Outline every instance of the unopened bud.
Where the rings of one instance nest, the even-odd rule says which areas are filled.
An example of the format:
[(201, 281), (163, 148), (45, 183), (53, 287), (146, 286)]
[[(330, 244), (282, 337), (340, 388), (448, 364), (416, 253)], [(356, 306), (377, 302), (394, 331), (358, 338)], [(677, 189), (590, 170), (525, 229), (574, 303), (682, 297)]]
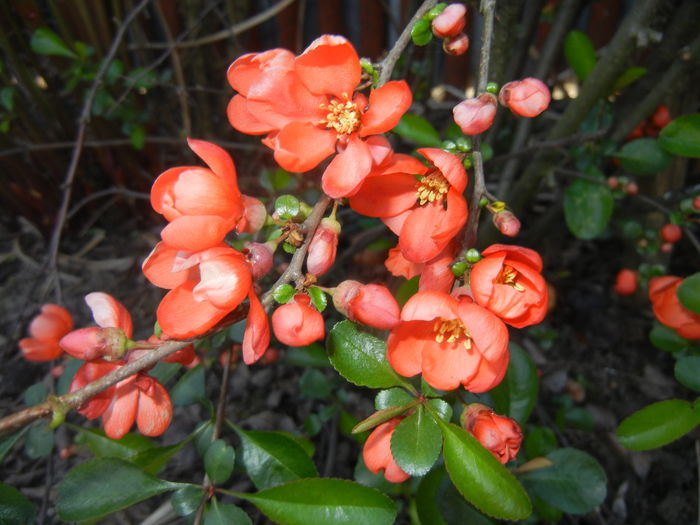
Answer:
[(497, 229), (504, 235), (511, 237), (515, 237), (519, 233), (521, 226), (519, 219), (511, 212), (507, 210), (505, 210), (493, 215), (492, 220)]
[(619, 179), (616, 177), (612, 176), (607, 179), (607, 184), (610, 189), (617, 189), (620, 185)]
[(466, 7), (462, 4), (450, 4), (437, 16), (432, 21), (431, 26), (433, 34), (439, 38), (444, 38), (453, 37), (462, 32), (466, 22), (465, 18), (466, 12)]
[(348, 280), (340, 283), (335, 289), (333, 295), (333, 303), (337, 310), (353, 321), (358, 321), (368, 326), (384, 330), (394, 328), (400, 322), (400, 307), (388, 288), (382, 285), (372, 284), (365, 285), (357, 281)]
[(656, 110), (652, 116), (651, 119), (653, 123), (656, 127), (661, 129), (663, 128), (672, 121), (672, 118), (669, 110), (667, 106), (661, 104)]
[(464, 33), (460, 33), (455, 36), (446, 38), (443, 42), (443, 50), (448, 54), (454, 56), (459, 56), (464, 54), (468, 50), (469, 46), (469, 40), (468, 36)]
[(667, 243), (675, 243), (679, 241), (682, 237), (683, 233), (681, 227), (675, 224), (671, 223), (667, 223), (661, 228), (660, 232), (660, 236), (663, 241)]
[(325, 218), (321, 222), (314, 235), (310, 243), (306, 263), (308, 271), (316, 276), (321, 275), (328, 271), (335, 261), (339, 234), (341, 229), (340, 223), (336, 220), (332, 218)]
[(520, 427), (513, 419), (495, 414), (491, 408), (479, 403), (474, 403), (465, 407), (460, 419), (463, 427), (470, 433), (503, 464), (515, 458), (521, 446), (523, 437)]
[(515, 81), (509, 82), (502, 87), (499, 94), (499, 100), (502, 105), (508, 107), (512, 112), (525, 117), (535, 117), (547, 109), (551, 100), (551, 94), (548, 87), (541, 81), (535, 78), (526, 78), (520, 81)]
[(464, 100), (453, 108), (453, 113), (454, 119), (464, 134), (469, 135), (474, 135), (482, 133), (491, 127), (495, 117), (497, 108), (497, 103), (496, 98), (493, 94), (485, 93), (476, 98)]
[(273, 261), (273, 248), (267, 243), (250, 242), (245, 245), (245, 249), (247, 250), (246, 261), (250, 267), (253, 279), (256, 280), (267, 274), (272, 267)]
[(479, 252), (479, 251), (474, 248), (468, 249), (465, 255), (466, 260), (470, 263), (474, 263), (478, 262), (482, 258)]
[(623, 192), (627, 194), (628, 195), (634, 195), (638, 194), (639, 190), (639, 188), (636, 182), (632, 181), (627, 183), (623, 186)]
[(638, 286), (638, 273), (630, 269), (622, 269), (617, 273), (615, 284), (613, 288), (616, 293), (620, 295), (630, 295), (634, 294)]
[(107, 361), (115, 361), (120, 359), (125, 353), (127, 346), (127, 339), (123, 330), (113, 327), (104, 328), (100, 327), (88, 327), (72, 331), (64, 336), (59, 342), (59, 346), (66, 352), (74, 357), (88, 361), (102, 358)]

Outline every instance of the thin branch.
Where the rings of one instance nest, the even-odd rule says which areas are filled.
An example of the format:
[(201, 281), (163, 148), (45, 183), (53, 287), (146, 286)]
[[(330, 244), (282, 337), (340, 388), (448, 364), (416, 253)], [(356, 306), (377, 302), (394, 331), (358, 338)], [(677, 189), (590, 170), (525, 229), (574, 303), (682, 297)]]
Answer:
[[(248, 19), (245, 20), (228, 28), (198, 39), (179, 42), (175, 44), (174, 48), (190, 48), (212, 43), (232, 37), (236, 36), (268, 20), (293, 3), (296, 0), (281, 0), (280, 2)], [(171, 49), (168, 43), (147, 43), (132, 47), (135, 49)]]
[(411, 31), (416, 22), (426, 13), (436, 5), (437, 0), (425, 0), (415, 13), (398, 38), (396, 42), (385, 58), (382, 61), (378, 67), (380, 74), (376, 87), (380, 87), (390, 80), (392, 74), (397, 61), (411, 39)]
[[(57, 275), (57, 258), (63, 227), (65, 222), (72, 191), (72, 186), (82, 152), (86, 129), (95, 96), (105, 74), (115, 56), (128, 27), (136, 17), (148, 4), (151, 0), (142, 0), (137, 6), (131, 10), (119, 27), (107, 54), (103, 60), (88, 92), (79, 119), (79, 126), (74, 145), (73, 153), (63, 184), (63, 198), (55, 219), (55, 224), (49, 244), (47, 260), (47, 267), (53, 275)], [(61, 303), (61, 296), (60, 279), (56, 278), (56, 292), (57, 302)]]

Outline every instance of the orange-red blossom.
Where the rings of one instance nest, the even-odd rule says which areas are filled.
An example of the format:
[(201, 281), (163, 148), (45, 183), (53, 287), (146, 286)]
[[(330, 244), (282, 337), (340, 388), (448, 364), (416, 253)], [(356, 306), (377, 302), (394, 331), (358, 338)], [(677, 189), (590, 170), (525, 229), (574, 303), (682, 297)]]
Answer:
[(41, 313), (32, 319), (29, 328), (30, 337), (21, 339), (19, 345), (25, 359), (33, 361), (48, 361), (58, 358), (63, 352), (59, 345), (59, 340), (73, 328), (73, 322), (71, 314), (64, 308), (54, 304), (44, 304), (41, 308)]
[(493, 410), (481, 403), (475, 403), (466, 407), (462, 417), (463, 426), (470, 433), (503, 464), (515, 458), (520, 449), (523, 437), (521, 429), (517, 422), (508, 417), (495, 414)]
[(413, 295), (402, 309), (400, 324), (392, 330), (387, 343), (387, 359), (397, 373), (409, 377), (421, 373), (426, 382), (434, 388), (445, 390), (455, 389), (461, 384), (469, 391), (478, 393), (488, 391), (499, 383), (505, 374), (509, 358), (507, 329), (501, 320), (492, 313), (466, 298), (459, 301), (446, 293), (437, 291), (424, 291)]
[(412, 102), (411, 91), (405, 81), (393, 81), (371, 91), (369, 98), (360, 93), (354, 93), (360, 81), (362, 73), (358, 55), (352, 45), (343, 36), (323, 35), (317, 39), (297, 58), (289, 50), (279, 49), (243, 55), (228, 68), (228, 81), (236, 92), (228, 107), (228, 117), (232, 126), (243, 133), (267, 135), (262, 142), (274, 150), (274, 158), (282, 168), (296, 172), (310, 171), (331, 154), (337, 153), (323, 174), (322, 184), (324, 192), (334, 198), (353, 195), (372, 168), (372, 154), (367, 139), (391, 130)]
[(680, 277), (674, 276), (653, 277), (649, 282), (649, 298), (652, 303), (654, 313), (659, 322), (673, 329), (682, 337), (693, 340), (700, 339), (700, 315), (687, 310), (680, 302), (677, 296), (677, 290), (684, 280)]
[(372, 432), (366, 441), (363, 448), (363, 460), (369, 471), (376, 474), (384, 470), (384, 477), (389, 481), (393, 483), (399, 483), (404, 481), (411, 476), (403, 471), (396, 462), (393, 457), (391, 450), (391, 438), (394, 430), (403, 418), (397, 417), (379, 425)]
[(288, 346), (297, 347), (308, 345), (315, 341), (323, 339), (325, 332), (323, 317), (319, 312), (310, 306), (311, 300), (307, 294), (298, 292), (291, 301), (278, 307), (273, 314), (271, 320), (274, 333), (277, 339)]

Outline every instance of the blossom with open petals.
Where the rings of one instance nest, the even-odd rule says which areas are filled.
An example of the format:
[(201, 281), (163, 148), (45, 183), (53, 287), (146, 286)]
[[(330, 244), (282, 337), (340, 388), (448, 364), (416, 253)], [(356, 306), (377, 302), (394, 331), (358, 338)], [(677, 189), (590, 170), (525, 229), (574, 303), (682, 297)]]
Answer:
[(63, 353), (58, 343), (60, 339), (73, 328), (73, 322), (71, 314), (65, 309), (55, 304), (44, 304), (41, 308), (41, 313), (32, 319), (29, 328), (30, 337), (21, 339), (19, 345), (25, 359), (33, 361), (49, 361), (57, 358)]
[(236, 92), (228, 107), (228, 118), (233, 127), (244, 133), (266, 135), (263, 143), (274, 150), (274, 157), (278, 164), (289, 171), (302, 172), (309, 171), (330, 155), (337, 153), (323, 174), (323, 192), (334, 198), (348, 196), (354, 193), (372, 168), (372, 156), (367, 143), (368, 138), (388, 131), (394, 127), (412, 102), (411, 91), (405, 81), (392, 81), (370, 92), (369, 99), (361, 93), (354, 93), (362, 74), (358, 55), (350, 42), (341, 36), (323, 35), (310, 44), (302, 54), (296, 57), (289, 51), (281, 49), (243, 55), (228, 68), (228, 81)]
[[(429, 261), (439, 254), (458, 233), (467, 220), (467, 204), (462, 194), (467, 184), (467, 175), (459, 158), (442, 150), (434, 148), (425, 148), (417, 150), (432, 164), (428, 167), (422, 166), (411, 172), (382, 173), (368, 177), (356, 195), (350, 196), (349, 203), (354, 210), (364, 215), (381, 218), (390, 229), (399, 236), (399, 246), (403, 256), (409, 261), (420, 263)], [(421, 175), (417, 181), (415, 175)]]
[(391, 451), (391, 438), (394, 430), (403, 418), (397, 417), (379, 425), (372, 432), (365, 442), (363, 449), (363, 460), (369, 471), (376, 474), (383, 470), (385, 479), (393, 483), (399, 483), (404, 481), (411, 476), (403, 471), (396, 462)]
[(278, 307), (273, 314), (271, 320), (274, 333), (279, 341), (289, 346), (296, 347), (305, 346), (324, 337), (325, 329), (322, 315), (310, 305), (312, 301), (307, 294), (299, 293), (293, 297), (291, 301)]
[(401, 313), (401, 323), (392, 330), (387, 342), (387, 359), (397, 373), (409, 377), (422, 372), (424, 380), (434, 388), (445, 390), (455, 389), (461, 384), (469, 391), (478, 393), (487, 391), (497, 385), (504, 378), (509, 358), (507, 329), (501, 320), (492, 313), (466, 299), (460, 301), (443, 292), (428, 291), (415, 293), (404, 306)]
[(680, 277), (674, 276), (662, 276), (649, 279), (649, 298), (652, 303), (654, 314), (659, 322), (673, 329), (682, 337), (693, 340), (700, 339), (700, 315), (690, 311), (681, 304), (677, 296), (677, 290), (684, 280)]
[(401, 276), (407, 279), (420, 275), (418, 286), (418, 291), (427, 291), (434, 290), (449, 293), (455, 281), (455, 276), (452, 271), (450, 265), (455, 259), (458, 249), (457, 243), (453, 241), (448, 244), (438, 255), (425, 263), (414, 263), (404, 258), (398, 246), (390, 249), (385, 265), (392, 275)]
[(475, 264), (470, 273), (470, 284), (474, 299), (477, 303), (493, 312), (509, 325), (519, 328), (536, 324), (542, 321), (547, 312), (548, 292), (546, 283), (541, 274), (542, 260), (538, 253), (533, 250), (518, 246), (495, 244), (482, 251), (483, 258)]
[(469, 432), (503, 464), (515, 458), (520, 449), (523, 437), (520, 427), (516, 421), (508, 417), (495, 414), (493, 410), (481, 403), (474, 403), (466, 407), (461, 419), (465, 429)]

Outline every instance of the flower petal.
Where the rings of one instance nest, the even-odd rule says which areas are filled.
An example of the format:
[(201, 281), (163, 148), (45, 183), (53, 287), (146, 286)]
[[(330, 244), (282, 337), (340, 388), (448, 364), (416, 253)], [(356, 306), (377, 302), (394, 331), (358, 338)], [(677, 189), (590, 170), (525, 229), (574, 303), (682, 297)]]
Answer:
[(431, 345), (424, 350), (422, 358), (422, 367), (423, 377), (430, 386), (442, 390), (452, 390), (458, 387), (465, 377), (472, 374), (473, 370), (477, 369), (481, 357), (474, 348), (467, 350), (461, 341), (450, 343), (445, 342)]
[(515, 245), (494, 244), (482, 251), (482, 256), (487, 256), (502, 251), (507, 253), (508, 259), (519, 261), (533, 268), (538, 272), (541, 272), (543, 265), (541, 257), (535, 250)]
[(183, 270), (175, 271), (176, 260), (183, 252), (169, 246), (163, 242), (159, 242), (143, 263), (142, 270), (147, 279), (157, 287), (171, 289), (176, 287), (189, 280), (197, 280), (199, 276), (198, 269), (189, 266)]
[(411, 322), (402, 322), (397, 328), (393, 329), (388, 338), (387, 343), (387, 359), (394, 370), (399, 374), (406, 377), (411, 377), (421, 372), (422, 368), (422, 356), (424, 349), (436, 343), (432, 337), (432, 325), (424, 322), (416, 321)]
[(109, 406), (102, 416), (105, 434), (112, 439), (119, 439), (129, 432), (134, 422), (138, 405), (139, 391), (136, 386), (134, 376), (118, 383), (114, 396)]
[(343, 94), (352, 95), (361, 78), (361, 68), (358, 55), (350, 42), (341, 36), (333, 35), (323, 35), (312, 42), (309, 46), (296, 60), (296, 70), (301, 80), (312, 93), (319, 94), (332, 94), (339, 98), (343, 98)]
[(338, 198), (350, 196), (356, 192), (371, 170), (372, 166), (372, 156), (367, 144), (355, 134), (351, 134), (345, 150), (336, 155), (326, 169), (322, 178), (323, 191), (332, 198)]
[(439, 318), (447, 320), (458, 318), (458, 301), (446, 293), (434, 291), (423, 291), (415, 294), (408, 300), (402, 309), (401, 316), (402, 321), (432, 321)]
[(189, 281), (169, 292), (162, 300), (157, 311), (158, 322), (163, 331), (172, 338), (184, 339), (203, 334), (217, 323), (230, 312), (230, 309), (219, 309), (207, 301), (197, 301), (194, 297), (192, 291), (196, 283)]
[(129, 340), (132, 336), (133, 328), (131, 315), (127, 309), (118, 301), (110, 295), (102, 292), (93, 292), (85, 296), (85, 301), (91, 310), (94, 319), (97, 324), (103, 328), (114, 327), (122, 329)]
[(207, 141), (188, 138), (187, 141), (189, 146), (195, 154), (203, 160), (216, 175), (222, 179), (238, 194), (241, 194), (238, 188), (236, 171), (235, 166), (231, 157), (224, 149), (212, 143)]
[(270, 337), (270, 329), (266, 313), (260, 301), (255, 293), (251, 288), (248, 296), (250, 301), (250, 305), (242, 346), (243, 361), (249, 365), (260, 359), (269, 347)]
[(275, 75), (279, 72), (293, 71), (295, 58), (293, 53), (285, 49), (277, 48), (259, 53), (251, 53), (243, 55), (234, 61), (229, 67), (227, 73), (227, 79), (232, 88), (247, 97), (250, 90), (265, 82), (265, 76)]
[(23, 338), (18, 343), (24, 358), (31, 361), (49, 361), (58, 358), (63, 352), (57, 341), (46, 341), (34, 338)]
[(139, 389), (138, 406), (136, 416), (136, 422), (140, 432), (145, 436), (154, 437), (163, 434), (170, 424), (172, 417), (172, 405), (170, 397), (166, 389), (155, 379), (148, 377), (150, 384), (148, 390)]
[(416, 202), (416, 179), (411, 175), (403, 173), (394, 173), (386, 175), (370, 176), (365, 179), (358, 192), (350, 197), (349, 204), (356, 212), (369, 217), (392, 217), (398, 215), (411, 208)]
[(229, 254), (202, 261), (199, 266), (200, 276), (200, 281), (193, 289), (193, 296), (196, 301), (207, 301), (217, 308), (231, 310), (240, 304), (245, 298), (252, 284), (252, 276), (243, 256), (231, 249)]
[(362, 115), (361, 122), (360, 135), (364, 137), (386, 132), (393, 128), (398, 124), (400, 119), (410, 106), (412, 102), (412, 96), (411, 91), (408, 85), (404, 80), (399, 81), (390, 81), (381, 87), (371, 91), (369, 99), (369, 109)]
[(235, 95), (228, 104), (227, 109), (227, 115), (230, 125), (242, 133), (254, 135), (269, 133), (275, 130), (276, 128), (267, 123), (260, 121), (248, 108), (248, 102), (246, 98), (241, 95)]
[(161, 236), (164, 242), (173, 248), (193, 252), (203, 251), (221, 243), (227, 234), (234, 226), (235, 222), (219, 216), (181, 216), (169, 223), (161, 232)]
[(166, 170), (157, 177), (152, 186), (150, 199), (151, 205), (156, 212), (165, 216), (167, 220), (172, 220), (182, 214), (173, 208), (172, 187), (178, 179), (181, 173), (190, 170), (198, 171), (204, 169), (197, 166), (181, 166)]
[(274, 149), (274, 157), (280, 166), (289, 171), (296, 172), (304, 172), (313, 169), (323, 160), (335, 152), (335, 145), (337, 141), (335, 132), (319, 128), (315, 125), (308, 122), (295, 122), (288, 124), (265, 144)]
[(466, 188), (468, 180), (466, 172), (462, 163), (459, 158), (452, 154), (441, 149), (435, 148), (422, 148), (417, 151), (428, 159), (443, 175), (458, 194), (462, 194)]

